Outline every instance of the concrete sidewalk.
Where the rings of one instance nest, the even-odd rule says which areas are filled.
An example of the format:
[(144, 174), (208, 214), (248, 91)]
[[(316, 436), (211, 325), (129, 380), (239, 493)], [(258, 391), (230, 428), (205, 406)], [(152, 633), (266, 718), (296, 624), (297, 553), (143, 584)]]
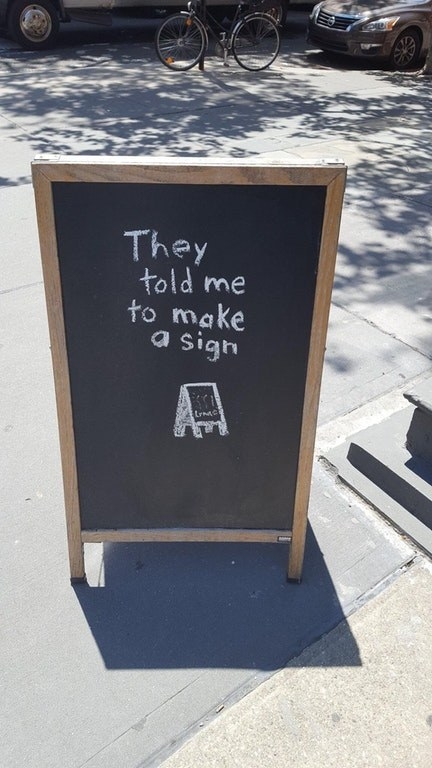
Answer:
[[(1, 362), (0, 441), (1, 471), (0, 559), (3, 621), (1, 642), (0, 765), (9, 768), (151, 768), (169, 759), (172, 765), (267, 765), (426, 766), (431, 747), (430, 620), (431, 573), (428, 559), (357, 496), (343, 487), (317, 458), (332, 447), (398, 409), (408, 386), (431, 370), (431, 251), (430, 80), (332, 62), (304, 46), (304, 25), (289, 25), (279, 60), (271, 70), (251, 75), (210, 56), (204, 72), (170, 73), (155, 61), (150, 32), (121, 42), (104, 31), (98, 45), (79, 42), (65, 30), (62, 48), (45, 55), (22, 53), (8, 43), (0, 47), (0, 213), (3, 239), (0, 294)], [(70, 587), (52, 370), (30, 171), (31, 160), (41, 152), (74, 154), (212, 156), (300, 159), (342, 158), (349, 168), (322, 390), (303, 585), (285, 584), (286, 547), (261, 545), (90, 545), (85, 548), (89, 586)]]
[[(165, 763), (163, 768), (189, 768), (200, 765), (210, 768), (248, 768), (271, 765), (275, 768), (315, 768), (324, 764), (330, 768), (378, 766), (385, 768), (430, 768), (432, 751), (432, 660), (431, 647), (432, 625), (431, 599), (432, 593), (432, 571), (430, 563), (416, 559), (409, 568), (401, 572), (393, 584), (318, 642), (312, 645), (284, 669), (225, 712), (213, 713), (214, 720)], [(359, 648), (360, 663), (349, 659), (350, 635), (354, 637)]]

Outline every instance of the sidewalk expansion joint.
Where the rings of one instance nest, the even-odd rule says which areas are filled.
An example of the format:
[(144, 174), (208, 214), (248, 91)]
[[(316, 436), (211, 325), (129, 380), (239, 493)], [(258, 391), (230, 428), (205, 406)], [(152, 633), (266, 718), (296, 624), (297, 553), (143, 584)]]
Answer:
[(17, 292), (17, 291), (24, 290), (37, 286), (39, 286), (43, 285), (43, 281), (42, 280), (36, 282), (15, 287), (2, 290), (0, 290), (0, 295)]
[(399, 338), (395, 333), (391, 333), (373, 321), (368, 319), (360, 313), (355, 311), (340, 303), (332, 301), (332, 305), (345, 312), (349, 315), (366, 323), (370, 327), (375, 329), (384, 335), (389, 337), (399, 342), (409, 349), (414, 351), (427, 360), (432, 360), (432, 355), (425, 354), (425, 352)]
[(85, 768), (85, 766), (90, 764), (95, 758), (132, 731), (141, 731), (152, 716), (194, 684), (206, 673), (204, 671), (172, 695), (162, 702), (150, 712), (145, 715), (141, 720), (135, 721), (132, 725), (128, 727), (109, 742), (105, 744), (98, 750), (84, 761), (78, 768)]
[(416, 566), (421, 564), (425, 559), (422, 554), (416, 552), (415, 554), (402, 563), (396, 570), (391, 572), (369, 590), (361, 595), (354, 601), (346, 615), (347, 618), (352, 615), (373, 599), (381, 594), (401, 576)]

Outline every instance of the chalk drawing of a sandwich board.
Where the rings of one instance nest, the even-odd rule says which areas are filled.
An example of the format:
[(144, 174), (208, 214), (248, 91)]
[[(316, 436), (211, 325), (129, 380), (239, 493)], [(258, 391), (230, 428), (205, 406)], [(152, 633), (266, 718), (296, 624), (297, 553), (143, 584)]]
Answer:
[(229, 434), (221, 400), (216, 383), (199, 382), (182, 384), (180, 389), (173, 434), (177, 437), (184, 437), (187, 427), (191, 428), (192, 433), (195, 438), (203, 438), (202, 427), (206, 433), (212, 433), (216, 425), (220, 435), (224, 436)]

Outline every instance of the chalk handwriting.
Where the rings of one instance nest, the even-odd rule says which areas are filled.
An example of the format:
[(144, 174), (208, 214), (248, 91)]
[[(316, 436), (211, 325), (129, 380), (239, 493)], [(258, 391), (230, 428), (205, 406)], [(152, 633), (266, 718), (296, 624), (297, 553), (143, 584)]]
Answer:
[[(199, 266), (207, 248), (207, 243), (200, 245), (195, 242), (192, 244), (188, 241), (184, 239), (177, 239), (170, 246), (159, 240), (159, 234), (157, 230), (153, 229), (137, 230), (124, 231), (124, 236), (132, 238), (132, 251), (133, 261), (136, 262), (150, 254), (152, 259), (156, 259), (160, 256), (167, 258), (172, 256), (183, 259), (184, 255), (195, 252), (195, 257), (194, 262), (195, 266)], [(144, 241), (140, 240), (145, 237)]]
[(238, 295), (245, 293), (245, 279), (243, 276), (239, 276), (233, 279), (230, 284), (226, 278), (218, 278), (206, 276), (204, 279), (204, 290), (208, 293), (210, 292), (210, 288), (214, 288), (219, 293), (223, 287), (226, 293), (231, 291)]
[(175, 307), (172, 311), (172, 319), (174, 324), (182, 323), (185, 325), (191, 324), (195, 325), (197, 324), (202, 328), (212, 329), (214, 325), (222, 330), (226, 329), (228, 330), (232, 329), (238, 332), (244, 331), (244, 316), (242, 311), (236, 311), (230, 318), (231, 307), (224, 308), (223, 303), (218, 303), (216, 312), (210, 313), (206, 312), (200, 316), (190, 309), (184, 309)]
[(173, 294), (177, 294), (177, 292), (186, 293), (193, 293), (193, 286), (191, 272), (189, 267), (185, 267), (184, 280), (179, 279), (176, 273), (175, 269), (171, 269), (169, 279), (160, 278), (157, 274), (150, 274), (148, 267), (146, 266), (144, 276), (138, 279), (144, 283), (147, 294), (152, 296), (152, 291), (156, 294), (170, 292)]
[[(208, 242), (202, 244), (180, 237), (172, 241), (161, 236), (156, 228), (124, 230), (123, 236), (130, 239), (133, 261), (136, 265), (136, 279), (140, 289), (138, 295), (131, 300), (127, 310), (131, 323), (150, 329), (147, 338), (152, 346), (160, 350), (174, 346), (183, 353), (202, 354), (212, 364), (227, 356), (237, 357), (239, 353), (238, 334), (243, 334), (247, 326), (243, 310), (238, 306), (246, 292), (246, 278), (242, 275), (229, 276), (222, 274), (202, 272), (202, 260), (204, 256), (209, 257)], [(197, 311), (196, 296), (205, 298), (209, 305)]]
[(224, 339), (220, 342), (217, 340), (209, 339), (205, 341), (202, 337), (202, 333), (200, 330), (195, 338), (191, 333), (185, 333), (180, 337), (181, 345), (181, 349), (184, 351), (191, 351), (195, 349), (205, 351), (207, 359), (211, 362), (217, 362), (220, 358), (221, 353), (226, 355), (230, 354), (237, 355), (238, 351), (237, 343), (229, 342)]

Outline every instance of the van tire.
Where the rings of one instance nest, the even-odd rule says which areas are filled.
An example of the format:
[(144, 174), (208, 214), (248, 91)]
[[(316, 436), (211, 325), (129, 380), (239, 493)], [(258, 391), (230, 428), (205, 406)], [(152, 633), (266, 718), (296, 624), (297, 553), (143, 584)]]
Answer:
[(13, 0), (8, 13), (8, 31), (11, 37), (22, 47), (29, 50), (41, 50), (53, 47), (59, 33), (59, 16), (57, 8), (50, 0), (36, 0), (32, 3), (28, 0)]

